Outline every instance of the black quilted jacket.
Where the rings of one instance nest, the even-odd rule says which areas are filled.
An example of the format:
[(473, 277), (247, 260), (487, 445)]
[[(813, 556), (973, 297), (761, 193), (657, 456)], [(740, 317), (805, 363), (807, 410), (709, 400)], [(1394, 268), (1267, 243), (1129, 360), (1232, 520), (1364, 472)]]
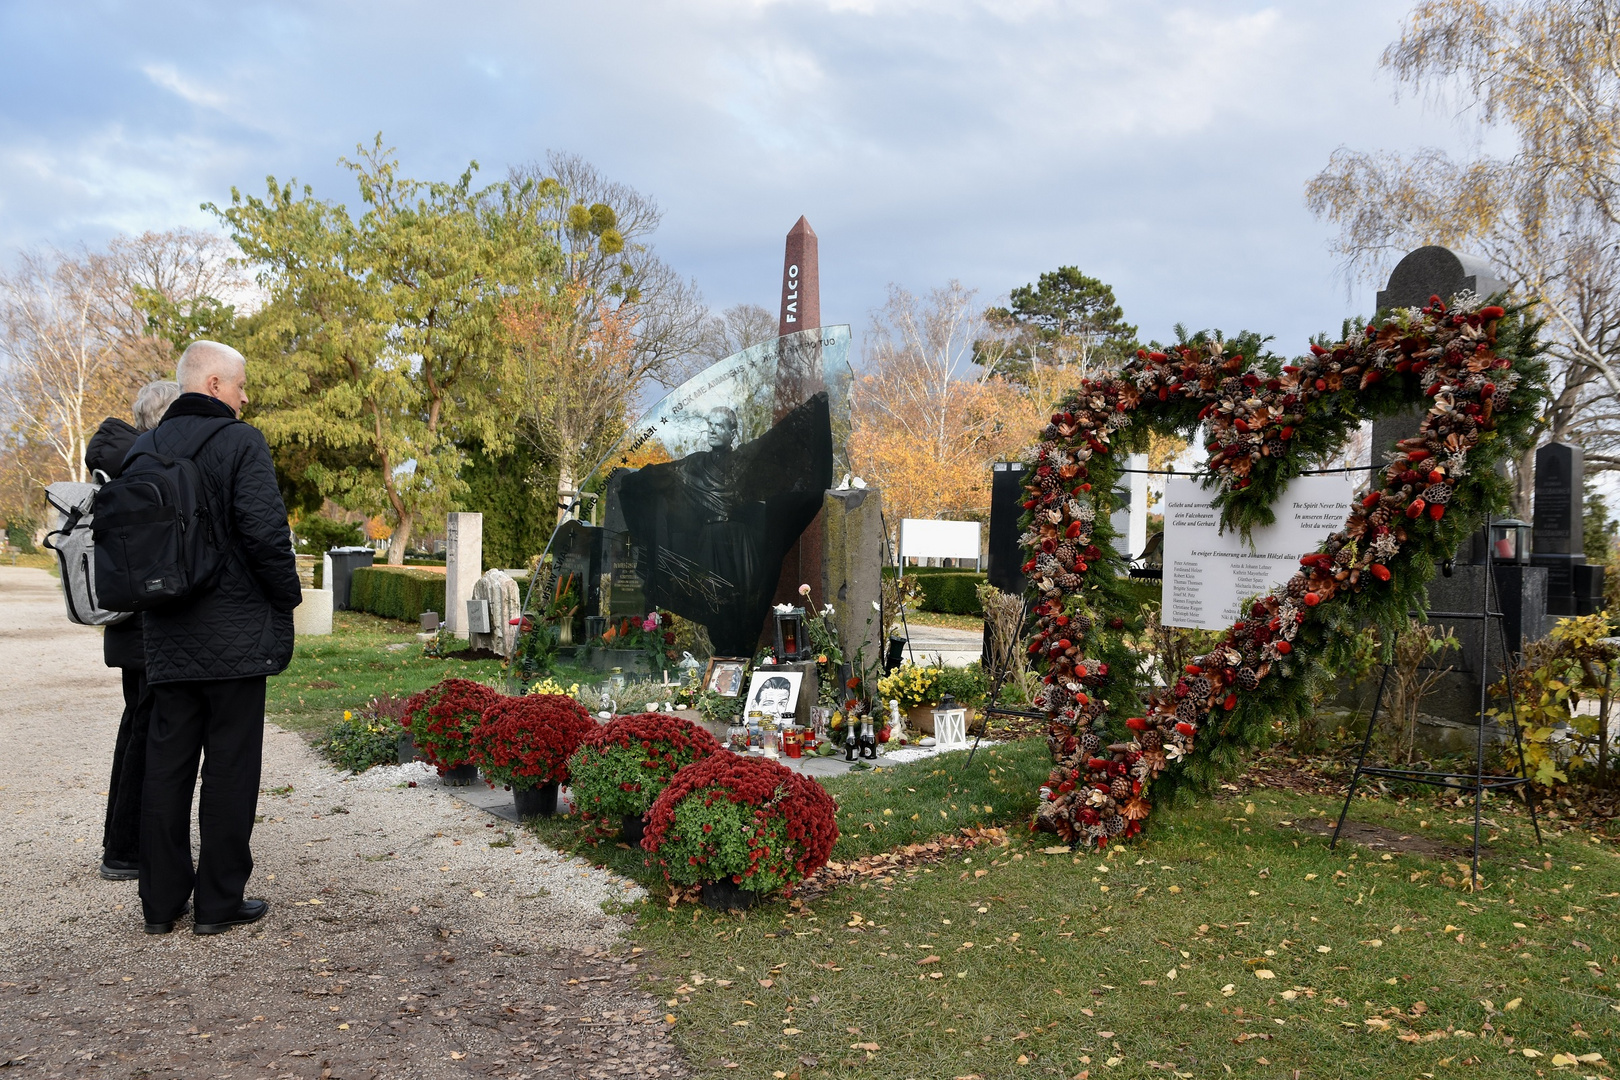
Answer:
[[(228, 679), (277, 674), (289, 664), (293, 646), (292, 611), (302, 599), (285, 508), (280, 496), (268, 447), (261, 433), (249, 424), (237, 423), (216, 434), (194, 459), (208, 488), (208, 503), (225, 517), (229, 555), (214, 582), (196, 598), (145, 614), (144, 639), (149, 683)], [(156, 448), (161, 452), (182, 444), (205, 418), (233, 416), (224, 404), (203, 394), (185, 393), (174, 402), (155, 431)]]

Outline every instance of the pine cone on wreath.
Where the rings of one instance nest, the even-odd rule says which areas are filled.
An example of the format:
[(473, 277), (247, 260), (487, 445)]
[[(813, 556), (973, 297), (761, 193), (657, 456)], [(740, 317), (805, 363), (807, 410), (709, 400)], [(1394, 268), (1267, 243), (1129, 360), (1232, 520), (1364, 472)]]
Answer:
[(1123, 801), (1131, 796), (1131, 783), (1128, 778), (1121, 776), (1113, 779), (1110, 783), (1110, 793), (1115, 800)]
[(1148, 752), (1160, 749), (1162, 742), (1162, 738), (1158, 732), (1150, 730), (1142, 733), (1137, 740), (1143, 751)]
[(1335, 565), (1342, 568), (1349, 567), (1355, 559), (1355, 552), (1353, 548), (1347, 545), (1341, 548), (1335, 555), (1333, 560)]
[(1072, 543), (1063, 543), (1058, 545), (1054, 554), (1062, 566), (1066, 569), (1072, 568), (1078, 556), (1078, 551)]
[(1297, 575), (1290, 579), (1286, 587), (1287, 594), (1291, 597), (1301, 597), (1308, 591), (1305, 579), (1301, 576)]

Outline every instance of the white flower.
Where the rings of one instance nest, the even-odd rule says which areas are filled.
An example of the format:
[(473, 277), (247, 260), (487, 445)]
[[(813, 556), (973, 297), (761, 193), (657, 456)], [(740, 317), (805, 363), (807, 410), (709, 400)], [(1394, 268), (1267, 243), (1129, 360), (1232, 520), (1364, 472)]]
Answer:
[(810, 594), (810, 586), (807, 584), (801, 584), (798, 591), (800, 595), (807, 596)]
[(871, 605), (874, 611), (877, 611), (881, 613), (881, 606), (877, 601), (873, 601)]
[(832, 604), (828, 603), (823, 608), (821, 612), (823, 617), (830, 617), (835, 614), (835, 610)]
[(777, 614), (790, 614), (794, 609), (792, 604), (779, 604), (774, 606), (774, 612)]
[(1178, 745), (1172, 743), (1165, 746), (1165, 753), (1169, 761), (1180, 761), (1184, 756), (1184, 750)]

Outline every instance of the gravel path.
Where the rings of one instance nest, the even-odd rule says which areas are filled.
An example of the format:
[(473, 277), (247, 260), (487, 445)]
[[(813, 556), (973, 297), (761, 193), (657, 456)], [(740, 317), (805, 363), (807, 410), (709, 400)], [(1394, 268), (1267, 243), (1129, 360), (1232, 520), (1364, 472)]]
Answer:
[(427, 782), (415, 788), (392, 786), (384, 773), (353, 780), (321, 763), (300, 737), (269, 727), (254, 849), (257, 867), (247, 893), (269, 899), (272, 913), (259, 924), (207, 939), (194, 936), (185, 921), (169, 936), (145, 936), (134, 882), (104, 882), (96, 874), (107, 776), (121, 701), (116, 673), (102, 667), (99, 632), (67, 623), (57, 584), (43, 571), (0, 567), (0, 1052), (0, 1067), (17, 1076), (284, 1078), (687, 1076), (666, 1032), (662, 1004), (636, 988), (640, 959), (618, 941), (624, 919), (612, 909), (641, 895), (631, 884), (547, 849)]

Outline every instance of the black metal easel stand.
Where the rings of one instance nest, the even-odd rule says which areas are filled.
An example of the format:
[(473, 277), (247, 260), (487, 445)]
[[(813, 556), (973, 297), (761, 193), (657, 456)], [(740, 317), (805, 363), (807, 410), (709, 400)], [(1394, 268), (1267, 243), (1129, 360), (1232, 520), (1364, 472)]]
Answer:
[[(1474, 810), (1472, 857), (1473, 881), (1478, 882), (1482, 803), (1485, 790), (1508, 790), (1522, 786), (1538, 846), (1542, 841), (1533, 796), (1529, 785), (1521, 731), (1512, 690), (1512, 659), (1508, 651), (1503, 612), (1492, 609), (1491, 600), (1495, 586), (1493, 553), (1488, 541), (1480, 612), (1429, 612), (1429, 616), (1451, 620), (1479, 620), (1482, 624), (1479, 679), (1480, 683), (1475, 770), (1472, 776), (1440, 771), (1366, 765), (1367, 755), (1391, 664), (1385, 663), (1360, 752), (1329, 847), (1335, 848), (1361, 776), (1384, 777), (1441, 787), (1457, 787), (1474, 792)], [(1501, 644), (1503, 665), (1520, 768), (1518, 775), (1498, 775), (1485, 773), (1485, 733), (1488, 692), (1488, 660), (1490, 631), (1494, 623)], [(1486, 521), (1487, 541), (1491, 520)]]

